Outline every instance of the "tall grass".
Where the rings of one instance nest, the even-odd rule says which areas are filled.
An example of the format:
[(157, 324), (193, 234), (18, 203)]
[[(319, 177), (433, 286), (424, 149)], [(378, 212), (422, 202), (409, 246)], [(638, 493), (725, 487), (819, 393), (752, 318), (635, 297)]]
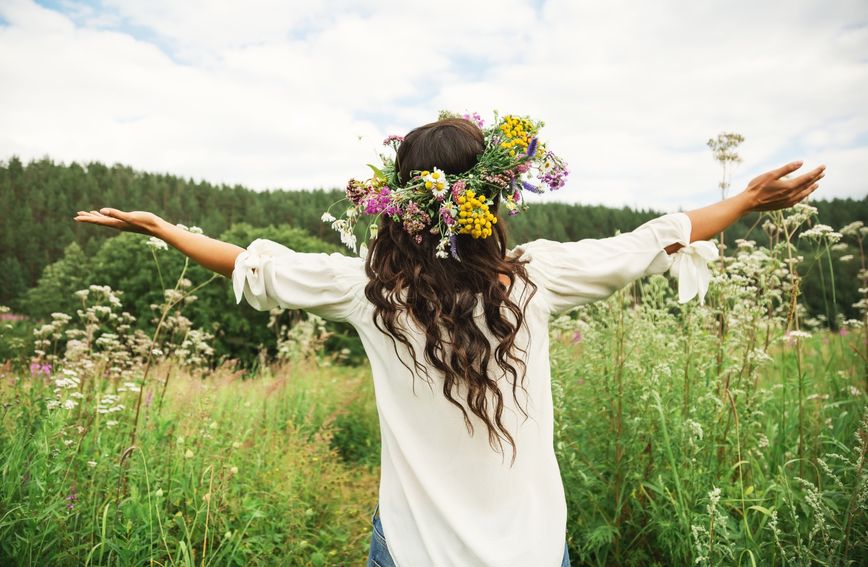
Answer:
[[(49, 380), (43, 377), (4, 376), (0, 393), (4, 403), (3, 428), (0, 434), (2, 509), (0, 516), (0, 557), (2, 564), (43, 565), (352, 565), (368, 553), (370, 513), (376, 501), (377, 468), (342, 456), (333, 435), (344, 435), (343, 446), (352, 449), (356, 440), (335, 424), (349, 412), (367, 440), (378, 434), (369, 375), (365, 371), (338, 367), (320, 369), (310, 364), (275, 368), (255, 380), (244, 380), (226, 368), (210, 374), (205, 380), (180, 371), (169, 386), (163, 411), (159, 413), (150, 389), (145, 396), (136, 450), (127, 455), (128, 432), (119, 425), (108, 427), (102, 413), (87, 419), (71, 410), (48, 410), (44, 399), (52, 394)], [(128, 492), (119, 494), (118, 485), (126, 475)]]
[[(553, 387), (556, 415), (556, 450), (568, 498), (568, 542), (574, 565), (862, 565), (868, 563), (868, 419), (866, 409), (868, 378), (868, 279), (864, 267), (861, 225), (843, 232), (859, 242), (863, 284), (860, 321), (837, 321), (840, 332), (824, 330), (824, 321), (805, 320), (799, 299), (801, 274), (829, 266), (828, 231), (818, 231), (817, 259), (795, 257), (791, 243), (797, 227), (813, 218), (809, 206), (769, 219), (773, 247), (765, 250), (746, 240), (716, 271), (706, 304), (678, 304), (669, 281), (658, 275), (551, 322)], [(193, 328), (183, 314), (194, 285), (179, 281), (155, 310), (160, 325), (150, 337), (134, 330), (117, 292), (97, 285), (78, 293), (83, 306), (76, 314), (58, 314), (34, 332), (37, 356), (28, 367), (0, 366), (0, 565), (358, 565), (364, 563), (370, 540), (369, 517), (377, 497), (380, 438), (369, 370), (335, 365), (322, 351), (325, 329), (315, 317), (289, 329), (275, 327), (280, 359), (262, 364), (256, 378), (245, 379), (228, 364), (210, 371), (209, 333)]]

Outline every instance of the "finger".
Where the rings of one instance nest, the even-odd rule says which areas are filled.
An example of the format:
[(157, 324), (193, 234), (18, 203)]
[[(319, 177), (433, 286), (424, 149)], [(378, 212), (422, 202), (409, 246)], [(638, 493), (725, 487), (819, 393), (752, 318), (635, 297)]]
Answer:
[(801, 167), (803, 163), (802, 161), (795, 161), (790, 163), (776, 169), (771, 172), (775, 179), (778, 179), (795, 171)]
[(799, 193), (795, 199), (794, 204), (801, 202), (817, 189), (820, 185), (818, 183), (814, 183), (804, 190)]
[(129, 217), (128, 213), (112, 208), (102, 208), (99, 212), (104, 215), (125, 221), (128, 221)]
[(806, 186), (810, 185), (824, 176), (825, 166), (820, 166), (812, 170), (787, 182), (791, 188), (803, 188)]

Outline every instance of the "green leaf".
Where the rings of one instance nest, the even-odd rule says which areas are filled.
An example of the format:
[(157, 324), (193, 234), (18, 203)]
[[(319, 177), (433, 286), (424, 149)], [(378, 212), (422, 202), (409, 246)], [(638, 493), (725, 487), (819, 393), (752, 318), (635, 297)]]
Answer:
[(367, 164), (369, 168), (373, 171), (375, 179), (376, 178), (384, 182), (387, 181), (386, 175), (378, 168), (375, 166), (371, 164)]

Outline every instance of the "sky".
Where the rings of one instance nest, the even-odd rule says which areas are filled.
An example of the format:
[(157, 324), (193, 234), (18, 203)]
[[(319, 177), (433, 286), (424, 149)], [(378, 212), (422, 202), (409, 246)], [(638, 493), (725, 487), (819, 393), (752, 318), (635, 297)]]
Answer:
[(257, 189), (343, 187), (349, 177), (368, 177), (366, 164), (377, 159), (382, 139), (436, 119), (438, 111), (526, 114), (546, 122), (540, 138), (571, 165), (567, 186), (543, 199), (672, 211), (701, 207), (720, 199), (720, 169), (705, 142), (725, 130), (744, 135), (729, 195), (742, 190), (755, 175), (800, 158), (807, 168), (824, 163), (828, 171), (815, 197), (864, 197), (868, 189), (868, 7), (866, 0), (716, 1), (437, 0), (299, 1), (111, 0), (0, 0), (0, 160), (49, 158), (59, 161), (121, 163), (143, 170)]

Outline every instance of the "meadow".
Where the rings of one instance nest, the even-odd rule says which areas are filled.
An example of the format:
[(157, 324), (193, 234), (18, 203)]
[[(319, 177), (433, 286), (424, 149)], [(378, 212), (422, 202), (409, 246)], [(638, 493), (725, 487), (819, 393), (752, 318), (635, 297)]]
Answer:
[[(866, 229), (858, 221), (836, 231), (818, 223), (812, 206), (799, 205), (764, 217), (768, 248), (746, 240), (713, 267), (714, 276), (705, 303), (678, 304), (673, 282), (661, 275), (639, 280), (604, 301), (580, 308), (551, 322), (555, 445), (568, 500), (568, 543), (573, 565), (863, 565), (868, 563), (868, 314), (868, 277), (863, 246)], [(208, 330), (196, 328), (184, 314), (196, 309), (196, 285), (182, 275), (154, 309), (154, 333), (137, 330), (118, 290), (95, 284), (76, 293), (80, 307), (35, 328), (35, 356), (11, 358), (0, 368), (0, 563), (7, 565), (364, 565), (378, 485), (379, 429), (370, 373), (364, 365), (349, 364), (344, 353), (326, 349), (330, 329), (313, 316), (286, 327), (271, 317), (278, 354), (247, 373), (229, 361), (215, 362)], [(807, 272), (818, 270), (829, 275), (831, 261), (861, 262), (858, 319), (807, 317), (800, 285)], [(812, 242), (813, 256), (798, 255), (793, 245), (796, 238)], [(11, 342), (15, 323), (6, 324), (2, 340)]]

